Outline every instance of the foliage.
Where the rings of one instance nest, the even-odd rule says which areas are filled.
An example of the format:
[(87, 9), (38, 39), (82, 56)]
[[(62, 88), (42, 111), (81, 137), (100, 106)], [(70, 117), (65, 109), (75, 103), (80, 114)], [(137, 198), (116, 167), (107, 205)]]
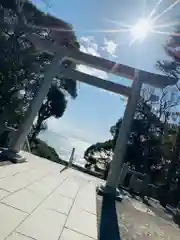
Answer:
[[(169, 56), (169, 60), (159, 61), (157, 61), (156, 67), (168, 77), (172, 77), (176, 79), (178, 81), (177, 82), (176, 86), (166, 88), (163, 91), (166, 98), (166, 108), (171, 108), (171, 113), (170, 111), (169, 117), (171, 114), (171, 120), (177, 124), (178, 126), (179, 124), (179, 118), (180, 114), (177, 107), (180, 103), (180, 90), (179, 86), (180, 82), (179, 83), (180, 73), (180, 54), (178, 54), (178, 48), (180, 43), (180, 39), (179, 34), (180, 29), (178, 26), (175, 30), (176, 34), (172, 35), (164, 47), (165, 53)], [(170, 99), (167, 99), (169, 94), (170, 96), (171, 94)], [(167, 105), (170, 104), (170, 106)]]
[(85, 166), (86, 168), (91, 169), (93, 165), (94, 167), (98, 167), (96, 166), (101, 165), (103, 169), (106, 169), (109, 164), (111, 155), (112, 153), (113, 146), (113, 142), (112, 140), (108, 140), (108, 141), (101, 143), (97, 143), (93, 145), (92, 145), (87, 149), (86, 150), (84, 154), (84, 158), (87, 162), (87, 164)]
[[(3, 133), (5, 124), (9, 124), (17, 129), (37, 92), (38, 94), (39, 87), (43, 81), (45, 69), (52, 62), (52, 56), (49, 54), (37, 51), (29, 39), (27, 34), (30, 32), (38, 35), (42, 38), (46, 38), (62, 46), (63, 45), (71, 44), (75, 48), (79, 47), (71, 25), (68, 24), (63, 21), (42, 12), (34, 6), (31, 2), (25, 1), (17, 1), (13, 0), (9, 1), (0, 1), (0, 46), (0, 63), (1, 67), (0, 72), (0, 135)], [(77, 96), (77, 92), (76, 81), (60, 77), (54, 76), (53, 85), (47, 97), (43, 102), (39, 113), (38, 114), (38, 119), (34, 127), (36, 137), (43, 126), (39, 126), (50, 116), (61, 117), (66, 108), (67, 94), (74, 98)], [(63, 63), (66, 67), (77, 67), (71, 62), (67, 61)], [(64, 29), (69, 31), (61, 31)]]
[[(180, 30), (178, 26), (176, 30), (177, 34), (176, 36), (176, 34), (172, 36), (171, 37), (165, 46), (165, 50), (167, 54), (171, 59), (171, 60), (162, 61), (158, 61), (157, 66), (162, 72), (168, 76), (172, 76), (176, 78), (179, 81), (180, 75), (180, 56), (178, 52), (174, 51), (176, 47), (179, 47), (180, 41), (179, 34), (179, 30)], [(174, 181), (176, 182), (177, 186), (180, 184), (180, 170), (179, 172), (180, 166), (180, 136), (179, 117), (179, 113), (178, 116), (177, 131), (176, 141), (175, 139), (171, 152), (172, 150), (171, 159), (171, 164), (169, 165), (168, 172), (166, 180), (165, 187), (166, 190), (164, 194), (166, 195)], [(179, 82), (178, 82), (176, 86), (178, 90), (173, 94), (177, 95), (179, 94), (179, 90), (180, 90), (179, 86)], [(164, 203), (164, 196), (162, 196), (162, 199)]]
[[(154, 115), (151, 111), (151, 107), (146, 105), (142, 100), (138, 105), (136, 113), (134, 119), (132, 123), (131, 131), (128, 143), (127, 144), (127, 152), (125, 158), (125, 162), (129, 162), (132, 167), (137, 171), (141, 172), (152, 173), (155, 167), (162, 162), (161, 150), (158, 146), (160, 145), (161, 141), (161, 133), (162, 129), (161, 122)], [(113, 138), (117, 140), (119, 131), (121, 120), (115, 125), (116, 133)]]
[(28, 138), (32, 141), (35, 139), (40, 132), (41, 131), (45, 129), (43, 128), (42, 128), (44, 120), (45, 121), (51, 117), (60, 118), (63, 114), (66, 108), (67, 101), (65, 98), (64, 94), (61, 90), (56, 87), (56, 85), (52, 85), (52, 86), (46, 98), (42, 104), (40, 109), (38, 113), (37, 121), (36, 122), (33, 126), (31, 134), (32, 135)]
[[(163, 159), (161, 153), (161, 148), (159, 147), (161, 143), (161, 137), (162, 126), (160, 121), (151, 111), (151, 107), (147, 105), (141, 100), (138, 105), (137, 109), (132, 125), (131, 132), (129, 140), (127, 144), (127, 152), (125, 158), (125, 162), (129, 162), (132, 168), (140, 172), (150, 173), (153, 181), (153, 178), (157, 170), (157, 166), (162, 163)], [(87, 162), (86, 167), (90, 167), (100, 165), (98, 164), (103, 164), (104, 169), (108, 168), (110, 163), (117, 139), (122, 121), (122, 119), (119, 119), (116, 124), (111, 127), (110, 130), (113, 138), (103, 143), (98, 143), (91, 146), (84, 152), (84, 157)]]
[(49, 146), (43, 141), (39, 139), (37, 139), (32, 143), (31, 144), (31, 149), (32, 153), (36, 155), (50, 160), (56, 162), (60, 162), (61, 160), (58, 155), (54, 149), (55, 148), (53, 148)]
[[(125, 157), (125, 162), (128, 162), (136, 171), (145, 172), (149, 174), (153, 183), (162, 184), (158, 192), (162, 205), (163, 202), (176, 205), (180, 199), (179, 188), (180, 190), (180, 135), (179, 118), (180, 114), (178, 110), (178, 107), (180, 103), (180, 87), (179, 83), (180, 71), (180, 53), (179, 49), (180, 39), (178, 34), (174, 34), (166, 45), (165, 50), (167, 54), (172, 59), (167, 61), (158, 61), (156, 65), (158, 69), (168, 76), (176, 78), (178, 82), (176, 86), (163, 88), (165, 89), (156, 89), (144, 88), (141, 94), (142, 98), (137, 107), (136, 113), (133, 120), (130, 137), (127, 145), (127, 149)], [(101, 145), (95, 144), (89, 147), (85, 153), (85, 158), (88, 163), (87, 166), (88, 168), (90, 162), (91, 166), (99, 164), (98, 152), (100, 152), (99, 145), (103, 150), (106, 149), (106, 144), (101, 143)], [(110, 131), (113, 138), (109, 141), (111, 146), (108, 150), (112, 153), (116, 143), (122, 121), (120, 118), (115, 125), (111, 127)], [(100, 159), (106, 162), (108, 157), (105, 159)], [(176, 48), (177, 46), (176, 52), (171, 49)], [(177, 33), (179, 33), (179, 29), (177, 29)]]

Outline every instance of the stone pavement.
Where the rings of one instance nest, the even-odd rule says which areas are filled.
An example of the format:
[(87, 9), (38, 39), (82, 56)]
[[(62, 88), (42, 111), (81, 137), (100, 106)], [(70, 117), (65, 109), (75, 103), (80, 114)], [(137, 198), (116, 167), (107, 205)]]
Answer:
[(63, 170), (64, 166), (52, 162), (26, 153), (22, 153), (28, 158), (28, 162), (19, 164), (6, 163), (6, 166), (2, 163), (0, 167), (0, 240), (28, 240), (32, 239), (39, 240), (88, 240), (97, 239), (96, 199), (95, 187), (99, 182), (99, 180), (95, 178), (71, 169)]
[(163, 212), (159, 214), (160, 210), (154, 211), (139, 201), (128, 197), (120, 203), (116, 202), (111, 199), (96, 196), (95, 188), (102, 181), (96, 178), (72, 169), (68, 169), (61, 165), (24, 152), (21, 153), (28, 158), (28, 162), (19, 164), (13, 164), (9, 162), (4, 163), (0, 162), (0, 240), (72, 240), (96, 240), (98, 234), (100, 240), (132, 240), (136, 239), (141, 240), (151, 239), (156, 240), (180, 240), (180, 230), (169, 218), (163, 218)]

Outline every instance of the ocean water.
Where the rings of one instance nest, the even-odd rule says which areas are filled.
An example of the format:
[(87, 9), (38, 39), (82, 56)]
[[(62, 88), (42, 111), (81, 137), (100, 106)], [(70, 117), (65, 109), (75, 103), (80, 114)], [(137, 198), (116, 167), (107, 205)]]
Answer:
[(84, 157), (83, 159), (84, 153), (84, 152), (91, 144), (69, 135), (64, 135), (58, 134), (48, 130), (42, 132), (38, 137), (44, 141), (50, 146), (54, 148), (59, 155), (62, 160), (68, 161), (70, 157), (72, 149), (75, 148), (75, 151), (74, 162), (79, 165), (84, 166), (85, 162)]

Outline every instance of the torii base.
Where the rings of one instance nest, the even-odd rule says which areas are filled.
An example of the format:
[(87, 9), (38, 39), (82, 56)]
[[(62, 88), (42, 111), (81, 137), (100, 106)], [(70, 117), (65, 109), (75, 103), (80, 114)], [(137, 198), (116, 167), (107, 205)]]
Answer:
[(97, 187), (96, 190), (97, 194), (104, 197), (110, 197), (120, 202), (123, 200), (123, 196), (117, 188), (115, 189), (108, 186), (101, 185)]

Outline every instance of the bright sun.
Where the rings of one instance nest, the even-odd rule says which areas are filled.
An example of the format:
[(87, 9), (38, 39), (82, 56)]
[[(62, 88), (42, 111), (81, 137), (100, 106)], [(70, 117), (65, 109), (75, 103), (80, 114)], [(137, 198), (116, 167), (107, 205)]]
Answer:
[(153, 25), (151, 20), (149, 19), (140, 19), (133, 27), (132, 25), (131, 32), (132, 36), (134, 39), (134, 41), (139, 40), (139, 41), (143, 41), (148, 35), (152, 30), (153, 29)]

